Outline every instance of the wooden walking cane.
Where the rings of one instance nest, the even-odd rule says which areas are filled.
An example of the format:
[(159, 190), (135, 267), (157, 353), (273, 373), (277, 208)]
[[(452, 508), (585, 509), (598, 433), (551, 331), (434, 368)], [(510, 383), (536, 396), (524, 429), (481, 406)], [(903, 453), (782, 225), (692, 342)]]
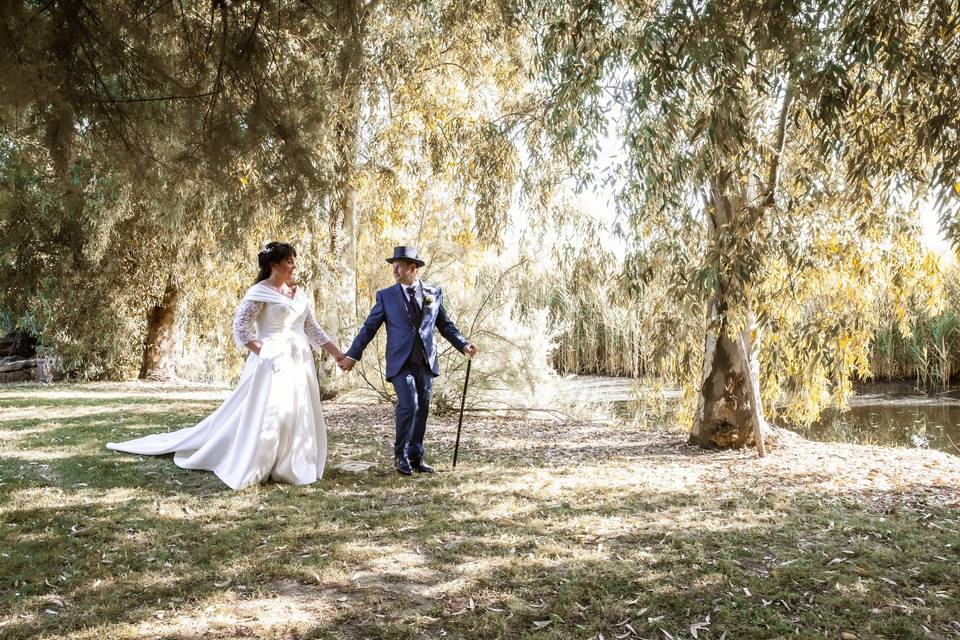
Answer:
[(472, 358), (469, 358), (465, 377), (464, 387), (460, 410), (453, 461), (453, 468), (456, 467), (458, 455), (463, 417), (465, 401), (469, 380), (472, 361)]

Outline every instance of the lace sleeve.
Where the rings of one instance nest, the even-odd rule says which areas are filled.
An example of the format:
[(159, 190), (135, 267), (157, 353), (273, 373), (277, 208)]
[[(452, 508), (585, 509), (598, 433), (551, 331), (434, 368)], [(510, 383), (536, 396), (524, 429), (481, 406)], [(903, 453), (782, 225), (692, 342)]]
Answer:
[(240, 303), (235, 313), (232, 326), (234, 338), (238, 346), (242, 348), (249, 342), (256, 339), (256, 334), (253, 325), (254, 321), (262, 309), (263, 303), (257, 301), (245, 300)]
[(331, 341), (330, 337), (322, 329), (315, 319), (313, 314), (312, 305), (308, 303), (306, 315), (304, 319), (304, 332), (308, 340), (315, 350), (320, 351), (323, 345)]

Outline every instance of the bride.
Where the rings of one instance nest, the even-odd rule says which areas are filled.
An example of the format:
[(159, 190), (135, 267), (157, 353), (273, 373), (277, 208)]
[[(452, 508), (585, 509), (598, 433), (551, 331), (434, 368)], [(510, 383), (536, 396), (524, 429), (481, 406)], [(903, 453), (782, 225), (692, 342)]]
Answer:
[(174, 452), (174, 462), (181, 468), (211, 470), (232, 489), (239, 489), (268, 479), (298, 485), (311, 483), (322, 477), (326, 456), (326, 435), (315, 367), (310, 347), (324, 350), (340, 362), (345, 356), (323, 331), (314, 319), (311, 299), (298, 287), (291, 285), (296, 264), (296, 250), (287, 243), (270, 242), (258, 256), (260, 272), (256, 283), (248, 289), (234, 315), (233, 330), (235, 341), (251, 351), (237, 387), (217, 410), (197, 425), (170, 433), (156, 434), (120, 443), (107, 443), (108, 449), (143, 455), (159, 455)]

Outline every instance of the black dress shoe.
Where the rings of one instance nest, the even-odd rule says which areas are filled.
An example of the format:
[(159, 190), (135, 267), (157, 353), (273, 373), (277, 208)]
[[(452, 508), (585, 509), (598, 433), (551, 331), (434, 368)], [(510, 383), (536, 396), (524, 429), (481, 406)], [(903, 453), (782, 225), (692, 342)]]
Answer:
[(413, 474), (413, 470), (409, 461), (407, 458), (397, 457), (395, 460), (395, 467), (398, 472), (404, 475), (409, 476)]
[(411, 460), (410, 465), (414, 471), (420, 473), (424, 473), (431, 474), (436, 473), (434, 468), (426, 464), (421, 460)]

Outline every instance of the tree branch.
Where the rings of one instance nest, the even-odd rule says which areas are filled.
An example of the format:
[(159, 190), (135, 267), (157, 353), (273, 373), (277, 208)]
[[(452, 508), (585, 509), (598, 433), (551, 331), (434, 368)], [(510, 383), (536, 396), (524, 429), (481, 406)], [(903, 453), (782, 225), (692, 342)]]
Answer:
[(222, 89), (203, 93), (190, 95), (176, 95), (149, 97), (119, 98), (102, 99), (81, 101), (82, 103), (105, 104), (140, 103), (163, 101), (188, 100), (209, 97), (219, 93), (223, 90)]
[(779, 117), (774, 148), (775, 150), (774, 155), (771, 161), (767, 184), (763, 206), (771, 206), (774, 204), (775, 192), (777, 186), (781, 161), (785, 143), (786, 127), (789, 109), (792, 98), (792, 84), (788, 79)]

